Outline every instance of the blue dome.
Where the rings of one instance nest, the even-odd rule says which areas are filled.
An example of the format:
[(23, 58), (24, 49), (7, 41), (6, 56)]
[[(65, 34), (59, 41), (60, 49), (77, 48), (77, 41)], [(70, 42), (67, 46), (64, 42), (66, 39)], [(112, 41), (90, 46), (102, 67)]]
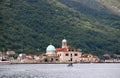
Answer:
[(53, 45), (49, 45), (46, 50), (47, 51), (55, 51), (55, 47)]

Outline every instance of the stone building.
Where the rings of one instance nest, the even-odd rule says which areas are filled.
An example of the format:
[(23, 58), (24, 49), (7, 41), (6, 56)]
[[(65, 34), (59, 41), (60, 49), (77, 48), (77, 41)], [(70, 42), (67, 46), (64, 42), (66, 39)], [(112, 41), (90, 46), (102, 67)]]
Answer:
[(50, 44), (46, 49), (46, 55), (45, 53), (43, 57), (41, 54), (41, 59), (44, 60), (42, 59), (47, 59), (48, 62), (56, 62), (59, 63), (57, 62), (62, 63), (75, 62), (79, 62), (77, 60), (77, 58), (78, 60), (81, 55), (81, 50), (79, 49), (77, 49), (73, 47), (67, 45), (67, 40), (65, 39), (62, 40), (62, 44), (61, 48), (56, 48), (52, 45)]
[(50, 44), (46, 49), (46, 55), (44, 54), (42, 54), (42, 59), (45, 61), (43, 62), (48, 62), (55, 63), (59, 62), (59, 58), (56, 53), (56, 50), (54, 46)]
[(92, 62), (99, 62), (100, 60), (98, 57), (91, 54), (83, 54), (79, 59), (80, 62), (89, 62), (87, 63)]
[(77, 49), (73, 47), (67, 45), (67, 41), (68, 40), (64, 39), (62, 40), (62, 44), (61, 48), (56, 48), (57, 57), (58, 55), (59, 57), (59, 61), (62, 62), (79, 62), (76, 60), (78, 60), (82, 53), (80, 49)]
[(15, 51), (9, 50), (5, 53), (8, 55), (12, 55), (16, 54)]

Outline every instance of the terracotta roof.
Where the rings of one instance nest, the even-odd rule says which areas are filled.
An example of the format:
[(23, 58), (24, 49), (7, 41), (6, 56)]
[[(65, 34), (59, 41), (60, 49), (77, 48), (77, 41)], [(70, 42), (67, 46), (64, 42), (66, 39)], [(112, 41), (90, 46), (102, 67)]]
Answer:
[(60, 52), (63, 51), (61, 52), (73, 51), (82, 51), (79, 49), (77, 49), (71, 46), (67, 46), (66, 48), (56, 48), (56, 52)]
[(84, 54), (79, 58), (88, 58), (89, 55), (92, 55), (90, 54)]
[(67, 46), (68, 49), (72, 50), (76, 49), (75, 48), (71, 46)]
[(67, 52), (67, 48), (56, 48), (56, 52), (62, 52), (60, 51), (64, 52)]
[(90, 58), (88, 56), (92, 55), (93, 57), (91, 58), (98, 58), (98, 56), (94, 56), (91, 54), (84, 54), (79, 58)]
[(93, 58), (99, 58), (97, 56), (93, 56)]

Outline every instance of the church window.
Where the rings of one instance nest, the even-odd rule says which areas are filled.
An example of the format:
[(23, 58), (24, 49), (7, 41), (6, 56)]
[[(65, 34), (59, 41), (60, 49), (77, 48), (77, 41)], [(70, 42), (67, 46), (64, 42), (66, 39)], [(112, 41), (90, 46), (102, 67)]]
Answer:
[(66, 56), (69, 56), (69, 54), (66, 54)]
[(72, 58), (72, 53), (71, 56)]
[(55, 60), (58, 61), (58, 59)]
[(75, 56), (78, 56), (78, 54), (75, 54)]
[(53, 58), (51, 58), (51, 62), (53, 62)]

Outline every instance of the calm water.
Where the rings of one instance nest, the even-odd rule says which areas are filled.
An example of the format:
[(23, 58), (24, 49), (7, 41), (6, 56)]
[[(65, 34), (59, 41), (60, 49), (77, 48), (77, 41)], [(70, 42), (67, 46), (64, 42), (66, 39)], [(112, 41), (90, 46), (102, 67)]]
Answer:
[(0, 65), (0, 78), (120, 78), (120, 64), (76, 64), (72, 67), (67, 67), (67, 65), (65, 64), (15, 64), (11, 65)]

